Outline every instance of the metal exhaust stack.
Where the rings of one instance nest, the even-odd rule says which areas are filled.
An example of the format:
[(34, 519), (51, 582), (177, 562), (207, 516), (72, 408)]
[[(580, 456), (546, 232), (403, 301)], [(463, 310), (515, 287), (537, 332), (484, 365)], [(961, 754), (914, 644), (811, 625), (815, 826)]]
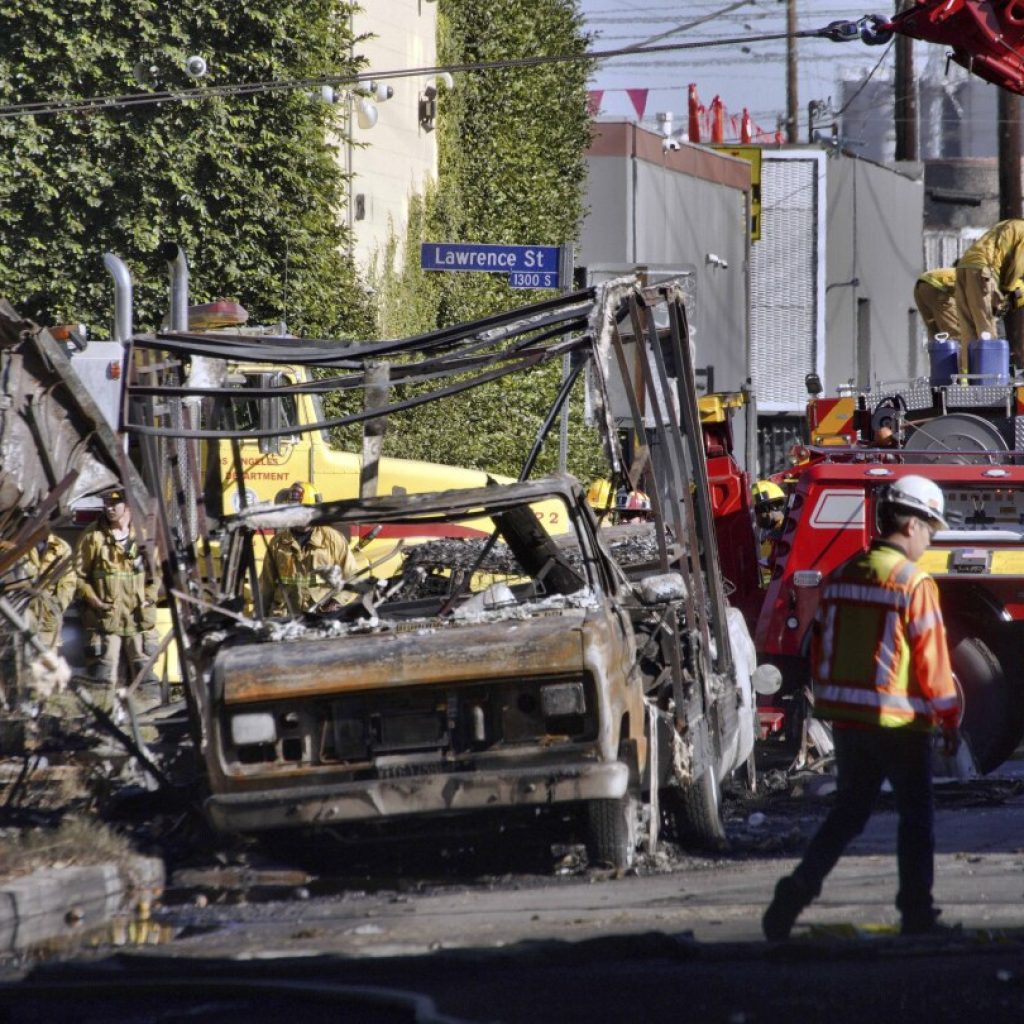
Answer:
[(183, 250), (175, 242), (165, 242), (160, 245), (158, 253), (167, 262), (170, 282), (170, 304), (169, 327), (171, 331), (188, 332), (189, 277), (188, 264)]
[(112, 340), (126, 345), (133, 335), (133, 289), (131, 275), (124, 261), (109, 251), (103, 257), (104, 265), (113, 278), (115, 290), (114, 303), (114, 318)]

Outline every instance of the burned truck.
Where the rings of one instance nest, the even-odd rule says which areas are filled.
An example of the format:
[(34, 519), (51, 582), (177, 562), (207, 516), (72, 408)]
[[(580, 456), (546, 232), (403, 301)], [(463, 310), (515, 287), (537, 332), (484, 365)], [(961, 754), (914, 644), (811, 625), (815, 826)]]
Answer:
[[(149, 486), (168, 496), (158, 514), (167, 595), (175, 604), (193, 738), (206, 775), (208, 818), (221, 830), (246, 833), (379, 822), (399, 826), (419, 819), (534, 805), (576, 807), (583, 812), (591, 858), (621, 867), (632, 862), (643, 825), (652, 848), (663, 820), (682, 836), (709, 842), (721, 840), (720, 782), (752, 761), (754, 652), (740, 615), (728, 606), (717, 557), (682, 293), (670, 283), (650, 290), (624, 280), (416, 338), (355, 344), (234, 337), (233, 357), (321, 366), (324, 376), (306, 384), (248, 389), (247, 401), (272, 403), (298, 388), (366, 390), (363, 408), (321, 423), (259, 428), (261, 437), (362, 422), (365, 433), (362, 498), (313, 504), (247, 505), (237, 426), (231, 421), (231, 388), (191, 374), (195, 360), (224, 353), (214, 336), (178, 331), (134, 335), (125, 427), (138, 441)], [(440, 416), (450, 395), (556, 360), (567, 369), (517, 482), (431, 494), (375, 494), (375, 460), (388, 416), (414, 404), (433, 403)], [(584, 371), (613, 481), (651, 495), (650, 521), (611, 528), (569, 475), (530, 479), (539, 450)], [(329, 595), (284, 616), (263, 605), (257, 569), (273, 531), (315, 527), (338, 529), (357, 553), (357, 569), (325, 575)], [(215, 517), (225, 502), (202, 491), (201, 449), (213, 440), (235, 450), (239, 512)], [(611, 385), (628, 395), (634, 413), (629, 458), (607, 402)]]
[[(244, 832), (536, 804), (585, 803), (593, 857), (619, 863), (629, 858), (646, 755), (644, 689), (630, 611), (641, 617), (669, 614), (683, 587), (680, 576), (656, 577), (650, 587), (633, 591), (605, 547), (579, 483), (565, 477), (474, 490), (251, 510), (229, 524), (230, 545), (245, 543), (249, 532), (329, 523), (356, 539), (378, 531), (365, 567), (337, 587), (338, 609), (287, 624), (267, 618), (203, 636), (203, 684), (209, 695), (209, 818), (221, 829)], [(546, 530), (534, 507), (558, 505), (571, 528), (556, 541)], [(390, 575), (372, 578), (372, 562), (382, 560)]]

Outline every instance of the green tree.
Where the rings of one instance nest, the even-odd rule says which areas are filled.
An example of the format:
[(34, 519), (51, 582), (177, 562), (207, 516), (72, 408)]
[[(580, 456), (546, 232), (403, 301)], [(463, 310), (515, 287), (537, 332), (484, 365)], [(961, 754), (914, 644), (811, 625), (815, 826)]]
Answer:
[[(325, 336), (369, 332), (368, 303), (348, 257), (348, 240), (338, 213), (344, 204), (344, 174), (333, 147), (334, 108), (303, 92), (281, 90), (144, 106), (113, 106), (87, 113), (54, 113), (0, 118), (0, 290), (22, 313), (44, 323), (85, 319), (102, 335), (111, 321), (111, 287), (100, 257), (111, 250), (127, 261), (136, 279), (136, 323), (155, 327), (166, 309), (166, 272), (154, 251), (161, 240), (181, 243), (192, 266), (193, 302), (228, 294), (241, 300), (256, 321), (286, 320), (296, 333)], [(352, 4), (336, 0), (209, 0), (203, 3), (150, 0), (9, 0), (0, 7), (0, 106), (236, 84), (343, 74), (353, 69), (349, 17)], [(183, 73), (187, 56), (204, 56), (209, 72), (196, 84)], [(156, 68), (156, 82), (140, 85), (132, 73), (136, 65)]]
[[(440, 93), (438, 125), (439, 169), (437, 186), (413, 206), (402, 245), (395, 239), (383, 254), (377, 273), (379, 327), (385, 336), (413, 334), (523, 305), (541, 293), (512, 291), (500, 275), (424, 273), (418, 268), (420, 242), (425, 240), (559, 245), (576, 240), (584, 210), (585, 154), (590, 138), (586, 104), (587, 64), (582, 60), (458, 74), (456, 89)], [(395, 418), (388, 446), (393, 455), (464, 463), (516, 475), (559, 385), (562, 366), (550, 365), (528, 374), (487, 385), (447, 404), (443, 418), (430, 405)], [(577, 0), (441, 0), (439, 7), (439, 63), (448, 65), (542, 55), (580, 55), (588, 47)], [(574, 389), (569, 468), (586, 479), (601, 471), (600, 451), (593, 434), (582, 425), (582, 387)], [(557, 445), (552, 437), (537, 468), (544, 472), (557, 466)]]

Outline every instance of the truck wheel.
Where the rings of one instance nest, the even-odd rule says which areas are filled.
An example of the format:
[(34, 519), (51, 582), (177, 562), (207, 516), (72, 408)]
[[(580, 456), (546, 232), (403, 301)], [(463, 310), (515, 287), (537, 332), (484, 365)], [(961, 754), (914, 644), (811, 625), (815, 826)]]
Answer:
[(591, 865), (605, 865), (618, 869), (625, 869), (634, 865), (639, 838), (639, 804), (635, 795), (629, 794), (619, 799), (597, 799), (588, 801), (586, 805), (586, 847)]
[(963, 700), (963, 716), (961, 729), (966, 737), (977, 768), (982, 773), (990, 772), (1010, 756), (1020, 741), (1024, 720), (1021, 707), (1013, 686), (1006, 677), (999, 659), (985, 642), (975, 637), (966, 637), (958, 642), (951, 652), (953, 669), (959, 681)]
[(721, 850), (726, 844), (726, 836), (721, 817), (721, 789), (713, 767), (709, 766), (694, 784), (684, 787), (672, 787), (664, 791), (663, 802), (672, 820), (672, 829), (678, 841), (684, 845), (689, 844)]

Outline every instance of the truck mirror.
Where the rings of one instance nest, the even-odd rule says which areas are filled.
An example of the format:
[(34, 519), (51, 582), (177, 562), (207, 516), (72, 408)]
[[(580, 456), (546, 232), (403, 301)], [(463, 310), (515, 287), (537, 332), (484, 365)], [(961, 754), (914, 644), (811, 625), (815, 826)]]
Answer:
[[(259, 403), (260, 409), (260, 428), (268, 430), (280, 430), (282, 426), (282, 416), (281, 399), (261, 399)], [(279, 435), (268, 437), (260, 437), (259, 442), (259, 451), (263, 454), (279, 454), (281, 449), (281, 439)], [(260, 387), (274, 387), (278, 383), (276, 374), (261, 374)]]

